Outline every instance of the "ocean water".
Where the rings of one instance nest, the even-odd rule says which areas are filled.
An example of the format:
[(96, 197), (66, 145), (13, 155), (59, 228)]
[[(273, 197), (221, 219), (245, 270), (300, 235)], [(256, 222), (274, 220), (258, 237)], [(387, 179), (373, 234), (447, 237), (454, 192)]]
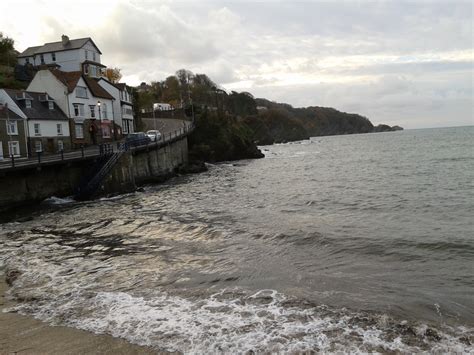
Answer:
[(266, 159), (212, 165), (206, 173), (175, 178), (162, 185), (147, 186), (144, 191), (96, 201), (77, 203), (70, 200), (51, 199), (35, 211), (30, 211), (31, 220), (6, 222), (0, 225), (0, 265), (2, 272), (16, 278), (8, 295), (19, 302), (11, 309), (46, 321), (124, 338), (131, 342), (165, 350), (192, 353), (300, 352), (312, 350), (326, 352), (437, 352), (474, 352), (474, 126), (371, 134), (324, 137), (288, 144), (262, 147)]

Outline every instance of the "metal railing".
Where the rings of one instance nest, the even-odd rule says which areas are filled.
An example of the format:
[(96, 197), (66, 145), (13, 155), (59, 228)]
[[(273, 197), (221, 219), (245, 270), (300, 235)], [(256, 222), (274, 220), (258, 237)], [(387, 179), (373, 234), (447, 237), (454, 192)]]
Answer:
[(162, 135), (157, 141), (139, 145), (134, 145), (129, 142), (117, 142), (115, 149), (113, 145), (109, 143), (88, 147), (81, 146), (79, 149), (68, 151), (63, 150), (56, 154), (46, 154), (38, 151), (34, 157), (24, 158), (20, 158), (12, 156), (8, 159), (0, 161), (0, 171), (12, 170), (35, 167), (44, 165), (48, 165), (87, 159), (91, 159), (122, 150), (138, 151), (153, 148), (158, 148), (171, 143), (191, 133), (194, 129), (194, 123), (185, 121), (185, 125), (179, 129)]

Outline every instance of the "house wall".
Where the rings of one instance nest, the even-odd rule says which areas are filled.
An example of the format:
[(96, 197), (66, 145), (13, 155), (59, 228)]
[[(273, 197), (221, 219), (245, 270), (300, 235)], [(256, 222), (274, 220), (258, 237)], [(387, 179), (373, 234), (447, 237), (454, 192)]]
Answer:
[(111, 95), (115, 98), (112, 105), (114, 118), (116, 124), (117, 124), (121, 127), (123, 127), (120, 101), (120, 90), (106, 81), (102, 79), (98, 81), (98, 84), (102, 87)]
[[(80, 49), (80, 56), (79, 54), (80, 61), (81, 63), (85, 61), (86, 60), (94, 61), (94, 62), (101, 63), (101, 56), (93, 44), (89, 41)], [(95, 60), (93, 58), (93, 51), (95, 54)], [(88, 51), (87, 58), (86, 57), (86, 50)]]
[[(30, 137), (58, 137), (57, 130), (57, 124), (61, 124), (63, 133), (60, 137), (70, 137), (69, 130), (69, 125), (68, 121), (60, 120), (40, 120), (35, 119), (31, 120), (28, 120), (28, 131)], [(34, 124), (40, 124), (40, 135), (35, 135)]]
[(67, 89), (65, 85), (58, 80), (49, 70), (41, 70), (36, 73), (33, 79), (28, 86), (27, 91), (40, 92), (46, 92), (51, 97), (55, 100), (55, 104), (68, 116), (72, 115), (71, 114), (70, 107), (68, 103)]
[[(47, 53), (43, 53), (44, 61), (45, 64), (56, 64), (60, 65), (60, 70), (69, 72), (70, 71), (77, 71), (81, 70), (81, 53), (81, 49), (76, 49), (72, 50), (54, 52), (56, 56), (56, 61), (52, 61), (52, 52)], [(40, 54), (28, 57), (30, 63), (36, 66), (41, 65), (41, 58)], [(19, 58), (18, 60), (19, 64), (24, 65), (26, 62), (26, 58)]]
[[(114, 117), (113, 105), (113, 101), (109, 99), (100, 98), (94, 97), (88, 87), (83, 78), (80, 78), (74, 91), (68, 95), (69, 97), (69, 107), (67, 112), (70, 112), (72, 118), (82, 119), (91, 118), (91, 113), (89, 107), (91, 105), (95, 105), (95, 113), (96, 119), (99, 119), (99, 110), (97, 105), (99, 100), (101, 103), (101, 118), (103, 119), (107, 118), (107, 119), (112, 121)], [(76, 117), (74, 113), (74, 103), (80, 104), (84, 104), (84, 116)], [(85, 87), (87, 92), (87, 98), (77, 97), (77, 86)], [(102, 104), (106, 104), (106, 113), (105, 115), (104, 105)]]
[(0, 140), (2, 148), (1, 148), (3, 157), (1, 158), (5, 159), (9, 158), (9, 148), (8, 141), (18, 141), (19, 145), (20, 153), (20, 157), (28, 157), (28, 152), (26, 135), (27, 131), (26, 124), (26, 120), (22, 119), (12, 119), (9, 121), (16, 121), (17, 123), (18, 134), (12, 135), (7, 134), (7, 119), (0, 119)]

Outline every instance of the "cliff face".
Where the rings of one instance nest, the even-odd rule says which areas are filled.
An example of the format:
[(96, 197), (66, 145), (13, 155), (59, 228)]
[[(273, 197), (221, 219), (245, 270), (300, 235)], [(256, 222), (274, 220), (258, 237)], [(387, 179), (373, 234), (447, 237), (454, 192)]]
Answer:
[(205, 111), (196, 117), (196, 127), (193, 133), (189, 137), (189, 157), (191, 161), (202, 161), (213, 162), (244, 159), (261, 158), (264, 156), (254, 143), (252, 131), (243, 123), (238, 120), (235, 116), (227, 115), (220, 115), (215, 112)]
[(256, 102), (259, 107), (266, 107), (258, 115), (248, 116), (243, 120), (253, 131), (255, 140), (260, 144), (267, 144), (306, 139), (311, 136), (338, 135), (343, 134), (366, 133), (373, 132), (374, 128), (373, 124), (366, 118), (357, 114), (352, 114), (339, 111), (332, 108), (319, 107), (295, 108), (289, 105), (272, 102), (265, 99), (256, 99)]

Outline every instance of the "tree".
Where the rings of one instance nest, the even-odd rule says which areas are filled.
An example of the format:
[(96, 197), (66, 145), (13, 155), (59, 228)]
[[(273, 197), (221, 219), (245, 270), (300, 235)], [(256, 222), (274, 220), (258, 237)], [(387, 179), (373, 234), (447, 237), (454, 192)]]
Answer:
[(14, 40), (8, 37), (5, 37), (1, 31), (0, 33), (0, 64), (6, 65), (9, 66), (14, 66), (16, 63), (16, 57), (14, 49)]
[(105, 74), (108, 80), (113, 83), (118, 83), (122, 77), (121, 70), (122, 69), (116, 68), (107, 68)]

